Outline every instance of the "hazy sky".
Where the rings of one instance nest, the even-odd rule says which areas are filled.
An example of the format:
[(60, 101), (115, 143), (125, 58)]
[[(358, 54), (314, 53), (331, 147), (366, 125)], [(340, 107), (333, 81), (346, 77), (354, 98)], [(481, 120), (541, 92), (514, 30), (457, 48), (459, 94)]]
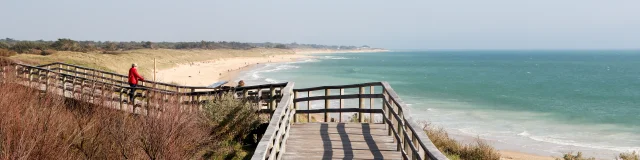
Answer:
[(393, 49), (621, 49), (640, 48), (640, 0), (427, 0), (405, 1), (377, 0), (276, 0), (245, 1), (239, 0), (214, 1), (210, 0), (0, 0), (0, 36), (27, 40), (67, 38), (83, 40), (140, 41), (144, 40), (159, 41), (221, 41), (305, 43), (346, 45), (368, 45)]

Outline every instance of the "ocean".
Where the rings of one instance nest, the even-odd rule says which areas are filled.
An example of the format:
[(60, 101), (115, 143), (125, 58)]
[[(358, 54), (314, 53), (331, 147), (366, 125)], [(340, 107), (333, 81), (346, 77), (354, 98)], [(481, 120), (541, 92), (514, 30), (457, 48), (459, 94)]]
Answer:
[(380, 81), (387, 81), (413, 110), (415, 117), (444, 128), (459, 139), (470, 139), (477, 137), (487, 140), (497, 148), (528, 153), (557, 156), (570, 151), (582, 151), (587, 155), (610, 159), (617, 153), (635, 150), (640, 152), (640, 51), (412, 51), (406, 52), (324, 54), (314, 55), (311, 59), (295, 62), (262, 65), (240, 74), (239, 79), (245, 80), (249, 85), (290, 81), (295, 82), (296, 88), (326, 85), (336, 85)]

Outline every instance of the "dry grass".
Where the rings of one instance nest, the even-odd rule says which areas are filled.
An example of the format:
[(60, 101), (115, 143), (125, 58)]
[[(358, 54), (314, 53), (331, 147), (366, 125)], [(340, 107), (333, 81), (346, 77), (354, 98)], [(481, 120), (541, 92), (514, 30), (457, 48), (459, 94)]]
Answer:
[(0, 48), (0, 57), (8, 57), (17, 55), (17, 52), (11, 50)]
[(197, 116), (190, 113), (173, 110), (169, 107), (163, 113), (156, 116), (145, 116), (133, 115), (126, 112), (105, 108), (49, 94), (44, 94), (39, 91), (16, 84), (8, 83), (0, 85), (0, 159), (7, 159), (145, 159), (189, 159), (198, 157), (199, 144), (208, 138), (209, 128), (198, 121)]
[[(577, 152), (574, 156), (573, 152), (570, 152), (563, 155), (563, 158), (558, 158), (555, 160), (593, 160), (597, 159), (593, 157), (583, 157), (585, 156), (581, 153), (583, 152)], [(637, 152), (633, 151), (634, 152), (625, 153), (621, 153), (616, 157), (614, 158), (617, 160), (640, 160), (640, 156)]]
[(116, 72), (122, 74), (126, 74), (132, 63), (136, 63), (139, 65), (141, 74), (148, 75), (152, 74), (153, 64), (153, 58), (157, 59), (157, 65), (158, 69), (164, 69), (171, 68), (183, 63), (196, 62), (221, 58), (242, 57), (256, 57), (279, 54), (294, 54), (292, 50), (278, 49), (258, 49), (242, 50), (221, 49), (217, 50), (184, 50), (162, 49), (143, 49), (118, 52), (117, 54), (104, 54), (101, 52), (94, 52), (84, 53), (80, 52), (60, 51), (53, 55), (46, 56), (38, 55), (23, 54), (12, 56), (13, 59), (26, 62), (30, 62), (34, 64), (46, 64), (56, 62), (61, 62), (79, 65), (92, 68)]
[(479, 159), (486, 160), (499, 160), (501, 156), (499, 152), (491, 146), (484, 141), (478, 138), (474, 143), (470, 144), (463, 144), (449, 137), (447, 132), (442, 128), (430, 126), (428, 124), (424, 126), (425, 133), (426, 132), (430, 139), (438, 149), (442, 152), (450, 159), (455, 160), (459, 159), (466, 160), (475, 160)]
[(254, 108), (245, 101), (240, 101), (228, 96), (218, 97), (218, 100), (206, 106), (204, 112), (184, 112), (170, 102), (162, 104), (163, 110), (157, 114), (145, 115), (137, 115), (58, 96), (52, 93), (46, 93), (13, 83), (0, 83), (0, 159), (218, 159), (222, 158), (241, 159), (249, 155), (255, 147), (256, 140), (245, 142), (250, 133), (264, 133), (256, 130), (261, 122)]
[(635, 151), (634, 151), (630, 153), (622, 153), (615, 159), (622, 160), (640, 160), (640, 155)]

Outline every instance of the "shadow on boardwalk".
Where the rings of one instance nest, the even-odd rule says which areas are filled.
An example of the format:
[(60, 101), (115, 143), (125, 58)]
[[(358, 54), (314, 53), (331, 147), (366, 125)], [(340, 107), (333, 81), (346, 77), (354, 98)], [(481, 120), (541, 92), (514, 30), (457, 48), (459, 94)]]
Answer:
[(387, 136), (387, 132), (383, 124), (353, 123), (309, 123), (307, 124), (296, 124), (292, 125), (291, 134), (288, 141), (284, 159), (401, 159), (401, 153), (396, 150), (396, 145), (391, 136)]

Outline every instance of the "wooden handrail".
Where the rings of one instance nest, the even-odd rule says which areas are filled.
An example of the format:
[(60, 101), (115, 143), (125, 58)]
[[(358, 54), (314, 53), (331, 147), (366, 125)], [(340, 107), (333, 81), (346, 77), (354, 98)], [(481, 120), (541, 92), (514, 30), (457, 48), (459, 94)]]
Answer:
[[(133, 89), (139, 90), (143, 96), (153, 94), (162, 94), (164, 99), (177, 96), (177, 101), (181, 104), (188, 104), (193, 106), (200, 105), (214, 99), (216, 96), (226, 92), (236, 92), (241, 91), (245, 94), (237, 96), (237, 98), (248, 98), (260, 106), (264, 100), (269, 107), (260, 111), (260, 113), (272, 112), (277, 108), (275, 103), (282, 98), (280, 90), (289, 83), (268, 84), (252, 86), (230, 88), (226, 89), (220, 89), (212, 91), (194, 91), (198, 87), (186, 88), (176, 87), (175, 90), (168, 90), (164, 87), (146, 85), (142, 85), (135, 87), (131, 87), (127, 85), (123, 85), (122, 81), (104, 76), (99, 76), (95, 74), (61, 68), (46, 69), (52, 67), (44, 66), (40, 67), (16, 63), (11, 65), (16, 67), (16, 73), (18, 77), (27, 77), (30, 83), (34, 76), (39, 79), (46, 79), (47, 83), (53, 78), (57, 84), (59, 84), (63, 90), (62, 94), (64, 94), (64, 90), (71, 91), (71, 95), (76, 95), (75, 90), (77, 87), (84, 88), (85, 83), (101, 86), (107, 86), (112, 90), (120, 93), (120, 99), (121, 103), (127, 96), (123, 96)], [(3, 67), (2, 75), (4, 80), (6, 76), (4, 69), (7, 67)], [(70, 89), (64, 84), (72, 84)], [(46, 76), (38, 73), (44, 72)], [(149, 100), (149, 96), (143, 99)], [(51, 64), (55, 66), (60, 64)], [(269, 92), (263, 94), (266, 90)], [(257, 93), (252, 94), (248, 92)], [(54, 74), (51, 76), (48, 74)]]
[[(55, 67), (60, 65), (69, 66), (76, 68), (82, 69), (83, 70), (94, 71), (100, 73), (104, 73), (104, 74), (116, 76), (122, 78), (128, 78), (128, 76), (112, 72), (104, 71), (86, 67), (70, 64), (58, 62), (54, 62), (54, 63), (38, 66), (38, 67), (43, 68), (52, 66)], [(162, 85), (172, 87), (185, 88), (190, 90), (191, 89), (213, 89), (205, 86), (187, 86), (171, 84), (161, 82), (151, 81), (143, 81), (146, 83)], [(70, 70), (66, 70), (69, 71), (75, 72), (76, 71)]]
[(294, 82), (289, 82), (286, 87), (282, 89), (282, 93), (283, 97), (277, 105), (277, 107), (270, 121), (269, 120), (269, 125), (263, 136), (260, 140), (251, 159), (256, 160), (273, 159), (271, 160), (281, 159), (284, 154), (287, 140), (289, 136), (290, 125), (292, 124), (294, 115), (296, 111), (293, 107), (293, 97), (292, 90), (294, 86)]
[(309, 88), (299, 89), (294, 89), (294, 92), (303, 92), (314, 91), (330, 89), (341, 89), (356, 88), (363, 87), (376, 86), (380, 86), (382, 85), (381, 82), (370, 82), (368, 83), (354, 84), (346, 85), (328, 86), (322, 86)]

